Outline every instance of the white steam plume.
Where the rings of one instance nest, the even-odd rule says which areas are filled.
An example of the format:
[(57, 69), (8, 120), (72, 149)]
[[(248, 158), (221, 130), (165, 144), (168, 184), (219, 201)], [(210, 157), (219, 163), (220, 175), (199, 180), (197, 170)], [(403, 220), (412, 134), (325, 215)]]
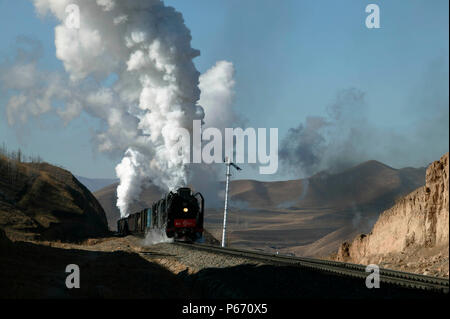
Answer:
[[(200, 94), (198, 83), (199, 74), (192, 61), (200, 53), (190, 47), (191, 35), (184, 23), (182, 15), (158, 0), (139, 1), (135, 0), (121, 1), (107, 0), (34, 0), (36, 10), (42, 15), (50, 12), (62, 22), (55, 29), (56, 56), (62, 60), (72, 82), (80, 84), (88, 79), (103, 80), (113, 75), (118, 77), (112, 88), (102, 88), (87, 95), (84, 104), (90, 114), (103, 118), (108, 124), (108, 130), (98, 136), (100, 150), (125, 152), (124, 160), (115, 168), (120, 181), (117, 191), (118, 200), (117, 204), (123, 216), (127, 215), (130, 202), (138, 197), (142, 186), (149, 182), (166, 189), (171, 189), (179, 185), (186, 184), (186, 171), (181, 159), (184, 154), (178, 154), (180, 142), (176, 133), (178, 128), (192, 129), (192, 120), (202, 120), (204, 116), (203, 109), (197, 104)], [(70, 4), (78, 5), (80, 13), (80, 28), (76, 29), (65, 27), (66, 14), (65, 9)], [(66, 118), (78, 113), (78, 106), (75, 105), (65, 111)], [(183, 139), (182, 153), (189, 147)]]
[(215, 65), (200, 76), (200, 80), (199, 87), (201, 91), (199, 104), (205, 107), (204, 127), (214, 127), (222, 130), (227, 127), (231, 127), (236, 124), (237, 124), (240, 119), (232, 109), (234, 94), (234, 88), (235, 84), (234, 77), (234, 68), (232, 63), (227, 61), (218, 61)]
[[(83, 111), (103, 122), (103, 130), (96, 132), (95, 140), (99, 151), (123, 158), (116, 168), (116, 173), (120, 180), (117, 204), (123, 217), (128, 214), (129, 205), (139, 197), (142, 188), (152, 183), (163, 189), (169, 189), (188, 183), (199, 185), (198, 190), (208, 191), (211, 183), (206, 180), (217, 179), (205, 165), (183, 165), (182, 159), (190, 141), (179, 139), (177, 128), (192, 129), (192, 121), (204, 119), (203, 102), (209, 114), (206, 125), (222, 128), (238, 123), (238, 119), (231, 107), (234, 94), (233, 66), (230, 62), (220, 61), (202, 76), (199, 83), (199, 74), (192, 61), (200, 53), (190, 47), (191, 35), (184, 23), (182, 15), (159, 0), (138, 1), (92, 0), (33, 0), (36, 10), (41, 17), (50, 13), (61, 22), (55, 27), (56, 56), (63, 62), (66, 73), (39, 70), (37, 63), (42, 51), (39, 43), (31, 39), (19, 39), (17, 52), (15, 59), (0, 64), (0, 88), (10, 96), (6, 109), (9, 125), (24, 124), (30, 116), (36, 116), (53, 111), (66, 123), (79, 116)], [(80, 29), (68, 28), (65, 23), (67, 16), (66, 9), (69, 4), (78, 6), (80, 13)]]
[[(199, 87), (201, 92), (199, 104), (203, 106), (205, 110), (205, 115), (203, 129), (213, 127), (221, 130), (224, 137), (224, 129), (228, 127), (242, 127), (244, 123), (243, 116), (236, 113), (233, 107), (235, 93), (234, 88), (235, 84), (234, 75), (234, 67), (232, 63), (227, 61), (218, 61), (215, 65), (202, 74), (199, 79)], [(223, 188), (217, 181), (223, 179), (224, 171), (224, 165), (220, 164), (192, 164), (188, 166), (189, 170), (189, 180), (191, 184), (207, 198), (206, 205), (210, 207), (222, 206), (224, 197)], [(222, 147), (225, 147), (224, 142)], [(223, 155), (225, 150), (223, 148)]]

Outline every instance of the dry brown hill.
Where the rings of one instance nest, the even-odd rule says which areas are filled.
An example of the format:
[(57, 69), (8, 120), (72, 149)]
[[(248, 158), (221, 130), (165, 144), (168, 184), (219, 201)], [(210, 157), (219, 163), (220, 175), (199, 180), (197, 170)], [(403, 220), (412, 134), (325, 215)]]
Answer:
[(359, 235), (350, 243), (346, 242), (342, 244), (335, 259), (363, 264), (373, 263), (386, 265), (391, 268), (398, 268), (411, 271), (444, 276), (448, 276), (449, 223), (449, 181), (448, 177), (449, 171), (449, 157), (448, 153), (429, 166), (426, 172), (426, 184), (398, 200), (394, 206), (382, 213), (369, 235)]
[(43, 239), (76, 240), (101, 235), (107, 233), (107, 220), (103, 209), (96, 199), (70, 172), (46, 163), (22, 163), (16, 160), (12, 160), (0, 154), (0, 227), (5, 230), (10, 238), (21, 237), (29, 237)]
[(324, 171), (317, 174), (306, 180), (296, 180), (276, 182), (261, 182), (249, 180), (241, 180), (232, 182), (231, 193), (234, 199), (245, 201), (252, 207), (273, 207), (290, 205), (292, 207), (325, 207), (330, 206), (338, 208), (348, 207), (350, 201), (358, 205), (374, 205), (379, 206), (387, 204), (400, 194), (404, 194), (417, 187), (424, 184), (424, 168), (417, 169), (413, 168), (395, 169), (376, 161), (369, 161), (335, 174), (330, 174)]

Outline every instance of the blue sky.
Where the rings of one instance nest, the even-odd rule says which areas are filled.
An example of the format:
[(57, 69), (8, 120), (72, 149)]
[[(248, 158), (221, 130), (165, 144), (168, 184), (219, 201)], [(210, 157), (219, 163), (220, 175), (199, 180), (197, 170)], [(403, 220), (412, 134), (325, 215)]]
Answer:
[[(347, 0), (343, 1), (267, 0), (194, 0), (168, 0), (164, 2), (182, 13), (193, 37), (192, 46), (202, 52), (194, 62), (202, 74), (219, 60), (228, 60), (234, 64), (236, 72), (236, 89), (235, 109), (246, 118), (250, 127), (278, 127), (280, 138), (310, 115), (323, 116), (339, 90), (355, 87), (366, 93), (368, 118), (379, 128), (407, 134), (416, 129), (415, 124), (424, 116), (426, 105), (411, 107), (423, 99), (426, 104), (428, 94), (419, 92), (425, 86), (430, 68), (439, 61), (437, 68), (444, 68), (448, 78), (448, 0), (421, 1), (417, 0), (375, 1)], [(21, 147), (27, 154), (39, 155), (49, 162), (64, 166), (76, 174), (91, 177), (114, 177), (114, 167), (120, 159), (111, 159), (95, 151), (91, 143), (92, 130), (99, 123), (85, 115), (65, 126), (53, 116), (48, 115), (20, 127), (9, 127), (5, 117), (6, 96), (0, 96), (0, 142), (6, 142), (9, 148)], [(55, 58), (54, 31), (55, 21), (50, 18), (43, 20), (37, 17), (31, 2), (24, 0), (0, 0), (0, 59), (11, 56), (16, 37), (23, 35), (40, 40), (43, 46), (42, 68), (63, 71), (62, 63)], [(381, 29), (367, 29), (364, 23), (366, 16), (365, 7), (369, 2), (378, 4), (381, 11)], [(407, 158), (384, 159), (386, 163), (397, 167), (411, 165), (426, 165), (429, 159), (413, 153)], [(447, 137), (442, 137), (442, 143), (433, 148), (429, 158), (435, 158), (441, 150), (448, 151), (448, 130)], [(259, 179), (255, 172), (249, 172), (240, 176)], [(442, 94), (448, 100), (448, 88)]]

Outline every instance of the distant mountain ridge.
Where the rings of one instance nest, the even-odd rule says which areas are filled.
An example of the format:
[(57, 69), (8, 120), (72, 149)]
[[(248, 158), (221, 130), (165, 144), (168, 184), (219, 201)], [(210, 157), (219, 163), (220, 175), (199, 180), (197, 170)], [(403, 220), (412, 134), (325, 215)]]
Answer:
[(104, 178), (89, 178), (75, 175), (76, 178), (85, 186), (92, 192), (94, 192), (119, 181), (120, 180), (116, 178), (114, 179), (108, 178), (110, 179)]
[(411, 187), (423, 185), (425, 181), (424, 176), (425, 168), (413, 168), (395, 169), (377, 161), (371, 160), (335, 174), (331, 174), (324, 171), (316, 174), (306, 179), (272, 182), (261, 182), (250, 180), (238, 180), (232, 182), (231, 194), (236, 199), (248, 202), (253, 207), (279, 206), (287, 202), (294, 208), (330, 206), (337, 207), (347, 207), (349, 196), (356, 205), (370, 205), (376, 202), (378, 205), (381, 198), (384, 202), (392, 200), (392, 191), (396, 195), (409, 191)]

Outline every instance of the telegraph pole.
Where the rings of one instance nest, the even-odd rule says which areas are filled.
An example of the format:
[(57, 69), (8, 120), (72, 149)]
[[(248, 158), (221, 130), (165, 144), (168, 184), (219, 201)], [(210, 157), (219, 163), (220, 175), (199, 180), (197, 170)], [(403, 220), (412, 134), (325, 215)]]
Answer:
[(232, 166), (236, 168), (237, 170), (241, 170), (242, 169), (230, 161), (232, 160), (228, 156), (224, 161), (226, 164), (226, 184), (225, 197), (224, 216), (223, 227), (222, 242), (221, 246), (225, 248), (226, 242), (226, 236), (227, 218), (228, 202), (228, 198), (229, 182), (231, 174), (230, 171), (230, 167)]

